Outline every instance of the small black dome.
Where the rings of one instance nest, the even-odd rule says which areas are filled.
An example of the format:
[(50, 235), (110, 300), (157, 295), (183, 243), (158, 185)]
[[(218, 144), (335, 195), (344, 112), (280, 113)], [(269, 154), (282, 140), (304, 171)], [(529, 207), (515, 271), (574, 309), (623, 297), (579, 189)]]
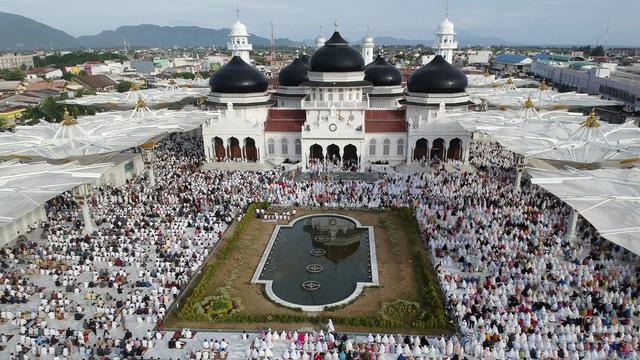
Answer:
[(212, 92), (223, 93), (255, 93), (267, 91), (268, 81), (264, 75), (250, 65), (245, 62), (238, 56), (233, 56), (231, 60), (212, 75), (209, 80), (209, 85)]
[(278, 79), (279, 86), (299, 86), (303, 82), (308, 81), (308, 74), (309, 68), (300, 58), (296, 58), (294, 61), (285, 67), (279, 72)]
[(449, 93), (464, 92), (468, 82), (466, 75), (461, 71), (457, 69), (447, 62), (441, 55), (437, 55), (432, 61), (412, 73), (407, 82), (407, 87), (409, 92), (426, 93)]
[(360, 54), (354, 49), (349, 46), (347, 41), (343, 39), (338, 32), (334, 32), (331, 38), (320, 48), (313, 53), (310, 59), (310, 70), (317, 72), (354, 72), (363, 70), (364, 62)]
[(391, 65), (379, 54), (375, 60), (366, 66), (364, 80), (371, 82), (375, 86), (391, 86), (400, 85), (402, 81), (402, 76), (399, 70), (395, 67)]

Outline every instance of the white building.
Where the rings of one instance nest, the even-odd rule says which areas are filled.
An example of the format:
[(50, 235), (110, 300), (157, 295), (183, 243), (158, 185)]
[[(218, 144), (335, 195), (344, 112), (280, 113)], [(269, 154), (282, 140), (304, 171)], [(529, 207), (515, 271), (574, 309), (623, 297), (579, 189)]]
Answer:
[(467, 159), (471, 135), (454, 121), (448, 118), (446, 113), (466, 111), (471, 104), (466, 93), (467, 79), (463, 73), (452, 66), (441, 56), (414, 72), (409, 78), (407, 92), (401, 85), (402, 77), (398, 69), (388, 63), (380, 56), (365, 68), (363, 57), (336, 32), (329, 40), (312, 54), (308, 65), (299, 58), (280, 71), (278, 87), (272, 97), (267, 90), (267, 78), (236, 55), (210, 78), (211, 93), (204, 105), (219, 110), (219, 114), (203, 125), (203, 138), (208, 161), (226, 161), (269, 162), (275, 164), (300, 162), (300, 167), (305, 171), (321, 162), (326, 167), (331, 163), (343, 169), (363, 171), (376, 165), (396, 165), (432, 159)]
[(436, 55), (440, 55), (446, 59), (450, 64), (453, 64), (453, 53), (456, 48), (457, 50), (457, 43), (454, 39), (455, 32), (453, 23), (446, 17), (439, 25), (435, 34), (436, 37), (434, 43), (433, 47)]
[(245, 25), (241, 23), (238, 15), (237, 21), (232, 25), (230, 34), (229, 35), (229, 41), (227, 44), (227, 48), (231, 51), (233, 56), (239, 56), (244, 62), (249, 63), (251, 62), (250, 57), (250, 53), (253, 49), (248, 40), (249, 35), (247, 29)]

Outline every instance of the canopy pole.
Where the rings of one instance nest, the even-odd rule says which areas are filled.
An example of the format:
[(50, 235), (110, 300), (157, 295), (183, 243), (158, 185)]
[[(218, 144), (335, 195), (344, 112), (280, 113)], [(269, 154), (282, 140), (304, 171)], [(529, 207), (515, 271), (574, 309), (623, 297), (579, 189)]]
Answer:
[(141, 144), (143, 162), (146, 170), (147, 170), (147, 174), (149, 181), (150, 186), (155, 186), (155, 179), (153, 167), (153, 161), (154, 157), (153, 153), (153, 149), (155, 145), (155, 142), (149, 142), (142, 145)]
[(88, 201), (92, 194), (91, 189), (89, 184), (83, 184), (76, 187), (72, 190), (74, 200), (81, 206), (81, 210), (84, 224), (83, 234), (91, 234), (95, 230), (95, 226), (92, 219), (90, 209), (88, 205)]
[(514, 187), (514, 193), (518, 193), (521, 189), (521, 185), (522, 177), (525, 167), (527, 163), (526, 157), (524, 157), (519, 155), (517, 156), (516, 173), (516, 177)]
[(572, 208), (569, 219), (568, 218), (567, 231), (567, 239), (570, 240), (574, 240), (576, 237), (576, 231), (579, 214), (580, 213), (576, 210)]

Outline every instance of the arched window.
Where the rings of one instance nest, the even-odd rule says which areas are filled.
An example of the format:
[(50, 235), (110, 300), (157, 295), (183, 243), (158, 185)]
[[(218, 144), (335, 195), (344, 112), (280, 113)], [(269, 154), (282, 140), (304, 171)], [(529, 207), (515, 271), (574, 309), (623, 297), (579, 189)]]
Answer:
[(390, 140), (388, 139), (384, 139), (383, 144), (383, 154), (384, 156), (388, 156), (390, 153)]
[(284, 137), (281, 141), (281, 150), (284, 155), (288, 154), (288, 140), (285, 138)]
[(269, 155), (273, 155), (275, 152), (274, 140), (271, 138), (269, 139), (268, 140), (268, 150), (267, 150)]
[(376, 141), (375, 139), (371, 139), (369, 145), (369, 155), (371, 156), (375, 156), (376, 154)]
[(397, 155), (402, 156), (404, 155), (404, 141), (403, 139), (399, 139), (397, 143)]
[(295, 142), (295, 151), (297, 155), (301, 155), (301, 141), (300, 139), (296, 139)]

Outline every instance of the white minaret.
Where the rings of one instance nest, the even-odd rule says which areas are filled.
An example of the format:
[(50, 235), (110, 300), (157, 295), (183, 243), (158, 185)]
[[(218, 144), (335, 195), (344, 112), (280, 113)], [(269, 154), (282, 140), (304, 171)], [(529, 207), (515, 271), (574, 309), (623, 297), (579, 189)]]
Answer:
[(250, 63), (250, 53), (252, 50), (252, 45), (248, 41), (248, 34), (246, 26), (240, 22), (239, 17), (239, 10), (236, 8), (237, 20), (232, 26), (229, 36), (229, 41), (227, 45), (228, 50), (232, 51), (232, 56), (240, 56), (246, 63)]
[(436, 33), (434, 34), (436, 35), (434, 43), (435, 55), (441, 55), (451, 64), (453, 64), (453, 52), (457, 47), (457, 43), (454, 39), (455, 32), (453, 23), (448, 19), (448, 4), (447, 6), (445, 18), (439, 25)]
[(320, 26), (320, 31), (319, 35), (315, 38), (315, 48), (316, 50), (320, 48), (325, 45), (326, 39), (326, 38), (322, 36), (322, 26)]
[(367, 26), (367, 35), (362, 39), (361, 50), (362, 57), (365, 65), (369, 64), (369, 63), (373, 62), (374, 43), (374, 39), (370, 36), (369, 35), (369, 30)]

